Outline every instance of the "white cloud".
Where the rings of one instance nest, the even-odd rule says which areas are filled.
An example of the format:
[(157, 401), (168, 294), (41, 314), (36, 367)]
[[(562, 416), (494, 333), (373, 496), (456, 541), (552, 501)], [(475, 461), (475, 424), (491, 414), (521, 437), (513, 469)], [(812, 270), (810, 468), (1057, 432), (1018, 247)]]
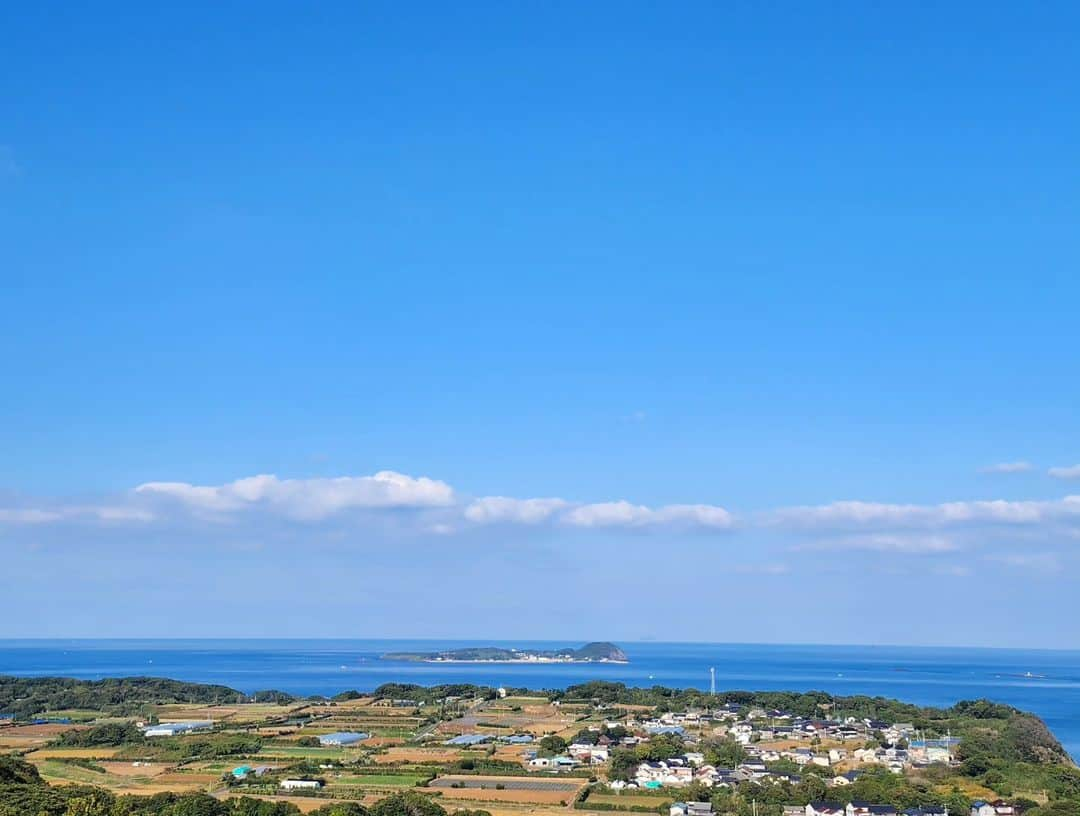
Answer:
[(568, 502), (558, 498), (546, 498), (518, 499), (500, 496), (490, 496), (475, 500), (464, 509), (465, 518), (475, 523), (504, 523), (537, 524), (548, 520), (557, 512), (568, 506)]
[(1053, 478), (1069, 480), (1080, 479), (1080, 464), (1075, 465), (1060, 467), (1053, 467), (1048, 470), (1048, 474)]
[(1025, 461), (999, 462), (982, 468), (981, 467), (980, 472), (986, 474), (1010, 474), (1026, 472), (1032, 471), (1034, 466), (1029, 462)]
[(24, 509), (0, 508), (0, 522), (12, 524), (39, 524), (48, 523), (60, 520), (64, 517), (61, 512), (36, 509)]
[(47, 524), (74, 520), (87, 519), (109, 522), (150, 521), (154, 519), (153, 513), (142, 508), (104, 505), (106, 506), (71, 506), (52, 509), (30, 508), (0, 508), (0, 523), (19, 525)]
[(273, 475), (260, 475), (241, 479), (219, 486), (199, 486), (181, 482), (150, 482), (136, 487), (135, 494), (147, 497), (158, 497), (178, 502), (197, 511), (213, 513), (226, 513), (252, 508), (261, 507), (291, 518), (306, 520), (320, 520), (349, 509), (442, 507), (454, 502), (453, 489), (444, 482), (423, 477), (412, 477), (391, 471), (382, 471), (371, 476), (304, 479), (279, 479)]
[(146, 522), (155, 521), (156, 515), (152, 512), (143, 508), (116, 506), (102, 506), (98, 507), (85, 508), (85, 512), (103, 521), (117, 521), (124, 522), (129, 521)]
[(798, 545), (792, 548), (798, 550), (864, 550), (880, 552), (911, 553), (933, 553), (950, 552), (959, 549), (958, 543), (951, 538), (938, 535), (920, 535), (880, 533), (831, 538)]
[(562, 515), (561, 520), (568, 525), (587, 528), (606, 527), (646, 527), (656, 525), (681, 525), (725, 530), (733, 525), (733, 519), (730, 513), (721, 507), (700, 504), (668, 505), (653, 509), (643, 505), (637, 505), (624, 501), (580, 505)]
[(987, 560), (1022, 569), (1044, 572), (1058, 572), (1061, 568), (1060, 558), (1055, 554), (1050, 552), (999, 554), (987, 556)]
[(732, 515), (721, 507), (700, 504), (668, 505), (655, 508), (623, 501), (575, 504), (560, 498), (517, 499), (500, 496), (479, 498), (465, 508), (464, 516), (473, 523), (509, 523), (531, 525), (552, 521), (568, 526), (582, 528), (646, 528), (662, 526), (724, 529), (733, 525)]
[(894, 527), (930, 527), (959, 524), (997, 523), (1018, 524), (1032, 524), (1080, 513), (1080, 497), (1070, 496), (1058, 501), (1010, 501), (1000, 500), (953, 502), (931, 505), (878, 503), (855, 501), (840, 501), (825, 505), (784, 508), (767, 515), (767, 520), (777, 524), (806, 528), (820, 528), (861, 526)]

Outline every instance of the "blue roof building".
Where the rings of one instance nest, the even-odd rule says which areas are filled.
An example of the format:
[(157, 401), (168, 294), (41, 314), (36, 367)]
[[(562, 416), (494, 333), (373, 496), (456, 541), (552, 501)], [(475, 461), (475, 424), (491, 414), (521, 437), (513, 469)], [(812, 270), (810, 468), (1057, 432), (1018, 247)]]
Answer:
[(326, 746), (343, 746), (355, 744), (369, 738), (368, 733), (358, 732), (337, 732), (329, 734), (321, 735), (318, 738), (321, 745)]
[(445, 742), (446, 745), (459, 746), (469, 746), (482, 744), (493, 739), (492, 735), (474, 734), (462, 734)]

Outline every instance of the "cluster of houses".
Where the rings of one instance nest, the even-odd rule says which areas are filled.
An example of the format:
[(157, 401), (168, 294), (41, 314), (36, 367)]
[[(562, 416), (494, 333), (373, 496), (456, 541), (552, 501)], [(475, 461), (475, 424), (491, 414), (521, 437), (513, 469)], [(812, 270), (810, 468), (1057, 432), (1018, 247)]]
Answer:
[(947, 806), (935, 807), (912, 808), (900, 811), (894, 806), (854, 800), (846, 804), (838, 802), (821, 801), (811, 802), (804, 806), (784, 806), (784, 816), (949, 816)]
[[(737, 767), (725, 769), (704, 764), (701, 754), (690, 752), (670, 761), (641, 763), (633, 783), (640, 786), (681, 785), (696, 781), (709, 785), (732, 785), (745, 781), (798, 781), (798, 775), (770, 772), (767, 765), (787, 760), (800, 768), (815, 766), (826, 769), (839, 765), (878, 765), (900, 774), (906, 767), (919, 767), (937, 763), (952, 763), (958, 739), (952, 737), (932, 739), (921, 738), (913, 724), (850, 717), (843, 720), (806, 718), (780, 710), (746, 709), (730, 704), (708, 712), (669, 712), (656, 717), (626, 724), (650, 735), (669, 733), (685, 738), (688, 730), (716, 724), (717, 730), (739, 743), (749, 757)], [(834, 774), (829, 780), (831, 786), (844, 786), (854, 781), (858, 771)], [(881, 744), (866, 746), (872, 736), (881, 736)], [(801, 742), (810, 744), (796, 747), (770, 747), (770, 743), (790, 746)], [(833, 744), (830, 748), (817, 747), (826, 742)]]
[[(631, 748), (658, 735), (669, 734), (681, 737), (691, 750), (697, 741), (693, 735), (707, 731), (729, 737), (739, 743), (747, 757), (734, 768), (722, 768), (706, 763), (703, 753), (692, 750), (670, 760), (640, 763), (631, 782), (615, 782), (614, 787), (645, 787), (678, 786), (698, 782), (711, 786), (734, 786), (741, 782), (798, 782), (803, 768), (833, 769), (837, 772), (823, 775), (831, 787), (850, 785), (860, 773), (851, 766), (881, 766), (900, 774), (905, 768), (953, 762), (957, 738), (922, 739), (912, 723), (894, 723), (868, 718), (825, 719), (801, 717), (785, 711), (726, 704), (707, 711), (666, 712), (655, 717), (608, 722), (590, 729), (599, 733), (595, 741), (578, 741), (568, 746), (562, 757), (541, 757), (534, 750), (524, 753), (525, 764), (531, 770), (562, 771), (607, 763), (614, 748)], [(534, 738), (524, 735), (502, 736), (467, 734), (446, 741), (451, 745), (475, 745), (485, 741), (528, 742)], [(785, 764), (787, 770), (770, 770), (777, 763)], [(607, 734), (618, 728), (620, 737)], [(980, 814), (976, 816), (999, 816), (1003, 814)]]
[[(949, 816), (948, 806), (928, 806), (907, 809), (900, 811), (892, 805), (875, 804), (863, 801), (854, 801), (844, 804), (839, 802), (818, 801), (803, 805), (788, 805), (783, 808), (784, 816)], [(976, 801), (971, 805), (970, 816), (1017, 816), (1017, 810), (1003, 799), (992, 802)], [(712, 816), (713, 810), (710, 802), (674, 802), (670, 808), (670, 816)]]

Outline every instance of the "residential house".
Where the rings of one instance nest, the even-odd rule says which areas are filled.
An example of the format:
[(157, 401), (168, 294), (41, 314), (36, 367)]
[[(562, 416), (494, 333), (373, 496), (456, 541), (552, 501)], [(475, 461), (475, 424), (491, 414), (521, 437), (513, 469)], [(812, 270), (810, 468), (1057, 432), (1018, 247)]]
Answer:
[(711, 802), (675, 802), (670, 807), (669, 812), (670, 816), (712, 816), (713, 811)]
[(316, 789), (321, 788), (323, 783), (319, 780), (299, 779), (285, 779), (280, 782), (280, 788), (287, 790), (310, 789)]
[(838, 802), (823, 801), (809, 802), (805, 807), (805, 816), (846, 816), (845, 806)]

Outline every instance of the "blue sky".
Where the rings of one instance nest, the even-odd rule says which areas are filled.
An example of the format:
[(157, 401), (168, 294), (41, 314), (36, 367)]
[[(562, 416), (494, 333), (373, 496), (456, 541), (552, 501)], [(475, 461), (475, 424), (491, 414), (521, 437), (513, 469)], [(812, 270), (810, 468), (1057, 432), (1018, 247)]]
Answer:
[[(0, 365), (0, 546), (7, 576), (0, 606), (8, 636), (221, 635), (282, 636), (580, 638), (1080, 646), (1075, 550), (1080, 542), (1079, 328), (1080, 178), (1075, 4), (966, 3), (875, 7), (854, 3), (327, 4), (187, 4), (183, 7), (26, 5), (6, 10), (0, 32)], [(884, 616), (876, 608), (934, 602), (941, 614)]]

